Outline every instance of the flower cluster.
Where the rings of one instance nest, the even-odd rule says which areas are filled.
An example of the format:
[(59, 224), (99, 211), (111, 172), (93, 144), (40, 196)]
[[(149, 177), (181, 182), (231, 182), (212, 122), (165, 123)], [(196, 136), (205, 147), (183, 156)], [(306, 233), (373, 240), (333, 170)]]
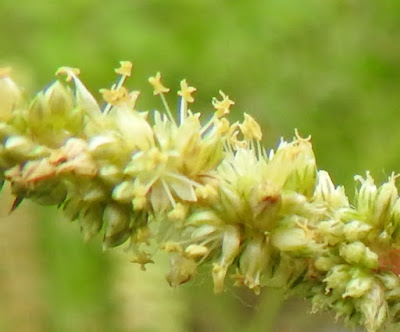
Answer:
[(234, 103), (223, 92), (211, 101), (215, 111), (209, 120), (202, 124), (199, 114), (190, 109), (196, 89), (183, 80), (179, 92), (178, 118), (173, 117), (165, 96), (170, 90), (162, 84), (159, 72), (148, 80), (164, 105), (165, 112), (145, 112), (137, 110), (135, 104), (140, 92), (128, 90), (123, 84), (131, 74), (132, 63), (123, 62), (117, 70), (118, 80), (111, 88), (101, 90), (104, 101), (101, 106), (78, 79), (79, 69), (61, 67), (56, 74), (64, 75), (73, 86), (56, 81), (40, 92), (28, 103), (19, 87), (11, 80), (7, 69), (0, 69), (0, 177), (9, 182), (16, 197), (12, 210), (27, 197), (43, 205), (58, 205), (69, 219), (78, 221), (85, 241), (102, 232), (104, 249), (126, 244), (131, 260), (144, 267), (152, 262), (151, 243), (171, 254), (171, 266), (166, 278), (173, 287), (193, 279), (200, 264), (210, 266), (216, 294), (222, 292), (228, 276), (237, 285), (244, 285), (258, 294), (263, 286), (282, 287), (290, 294), (298, 294), (311, 300), (314, 309), (333, 309), (349, 324), (364, 325), (368, 331), (375, 331), (383, 325), (400, 320), (400, 201), (395, 183), (397, 175), (391, 175), (386, 183), (377, 187), (369, 173), (354, 178), (359, 183), (355, 201), (350, 205), (343, 187), (335, 187), (326, 171), (318, 170), (309, 137), (303, 138), (297, 133), (290, 143), (282, 140), (276, 150), (267, 151), (261, 146), (262, 132), (256, 121), (249, 114), (244, 114), (244, 122), (231, 124), (226, 117)]

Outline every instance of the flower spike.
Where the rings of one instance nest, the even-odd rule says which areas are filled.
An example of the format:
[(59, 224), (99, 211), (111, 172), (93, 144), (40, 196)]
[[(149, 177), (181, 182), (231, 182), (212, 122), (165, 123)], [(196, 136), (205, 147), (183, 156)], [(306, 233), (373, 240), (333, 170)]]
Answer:
[(302, 138), (297, 131), (291, 141), (281, 140), (278, 146), (267, 153), (261, 146), (262, 130), (254, 118), (245, 113), (243, 122), (231, 124), (226, 117), (234, 103), (220, 90), (221, 101), (213, 97), (214, 115), (203, 125), (199, 114), (188, 109), (188, 103), (193, 103), (195, 89), (182, 79), (179, 91), (179, 123), (175, 121), (164, 95), (170, 90), (162, 84), (160, 72), (149, 79), (156, 95), (160, 95), (166, 112), (144, 112), (134, 109), (139, 91), (129, 91), (123, 84), (131, 74), (132, 63), (123, 61), (115, 72), (120, 75), (111, 88), (100, 90), (106, 103), (102, 108), (78, 77), (79, 69), (62, 67), (56, 72), (75, 84), (74, 92), (67, 84), (57, 81), (42, 91), (30, 102), (25, 101), (20, 88), (8, 77), (9, 69), (0, 69), (0, 183), (8, 181), (16, 198), (12, 210), (27, 198), (43, 205), (57, 205), (70, 220), (76, 220), (86, 241), (101, 233), (104, 249), (125, 245), (132, 262), (139, 264), (143, 270), (153, 261), (154, 245), (170, 254), (170, 269), (166, 277), (172, 287), (195, 279), (198, 266), (208, 265), (215, 293), (224, 292), (226, 279), (233, 278), (236, 286), (244, 286), (259, 294), (265, 285), (283, 288), (287, 294), (300, 295), (310, 300), (314, 309), (331, 309), (349, 325), (363, 325), (368, 332), (374, 332), (391, 323), (399, 323), (400, 283), (400, 200), (394, 172), (381, 186), (375, 183), (370, 173), (354, 177), (358, 187), (353, 202), (348, 198), (343, 187), (334, 184), (328, 172), (317, 168), (310, 137)]

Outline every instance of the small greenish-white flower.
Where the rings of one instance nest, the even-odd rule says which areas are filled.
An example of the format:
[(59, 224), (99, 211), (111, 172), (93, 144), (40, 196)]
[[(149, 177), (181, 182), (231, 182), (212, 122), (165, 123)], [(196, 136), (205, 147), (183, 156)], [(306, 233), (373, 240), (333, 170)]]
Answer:
[(374, 269), (378, 267), (378, 255), (369, 248), (366, 245), (359, 241), (357, 241), (350, 243), (342, 243), (339, 248), (339, 253), (341, 257), (351, 264), (360, 264), (371, 269)]
[(313, 199), (317, 201), (324, 202), (328, 208), (334, 211), (342, 207), (348, 207), (348, 200), (345, 194), (343, 187), (339, 187), (335, 188), (329, 175), (326, 171), (319, 171), (317, 175), (317, 182), (314, 193)]
[(356, 197), (357, 209), (361, 215), (368, 217), (368, 216), (372, 215), (374, 208), (374, 204), (377, 192), (377, 188), (369, 172), (367, 172), (365, 179), (358, 175), (353, 178), (361, 183), (360, 187), (356, 193)]
[(11, 69), (10, 67), (0, 68), (0, 120), (3, 124), (11, 120), (13, 116), (13, 111), (17, 108), (22, 106), (23, 102), (23, 98), (22, 93), (20, 89), (14, 82), (10, 77)]
[(364, 222), (357, 220), (351, 220), (343, 226), (343, 234), (346, 240), (349, 241), (357, 241), (361, 240), (366, 237), (371, 230), (372, 226)]
[(375, 224), (383, 228), (388, 224), (392, 216), (392, 210), (396, 201), (398, 197), (398, 192), (395, 183), (397, 176), (393, 174), (389, 177), (388, 181), (381, 186), (380, 186), (377, 192), (373, 210), (373, 213), (371, 217), (371, 223)]
[[(249, 239), (243, 251), (240, 256), (239, 267), (239, 271), (242, 278), (241, 282), (249, 288), (253, 290), (256, 294), (260, 293), (261, 284), (262, 280), (262, 276), (269, 262), (271, 253), (271, 248), (266, 237), (260, 234), (259, 234), (253, 238)], [(237, 282), (240, 280), (237, 275), (236, 277)]]
[(222, 252), (218, 262), (214, 263), (213, 266), (212, 274), (214, 282), (214, 293), (222, 293), (223, 289), (224, 282), (228, 269), (235, 259), (239, 253), (241, 241), (239, 229), (235, 226), (229, 225), (225, 227), (223, 234), (222, 248)]

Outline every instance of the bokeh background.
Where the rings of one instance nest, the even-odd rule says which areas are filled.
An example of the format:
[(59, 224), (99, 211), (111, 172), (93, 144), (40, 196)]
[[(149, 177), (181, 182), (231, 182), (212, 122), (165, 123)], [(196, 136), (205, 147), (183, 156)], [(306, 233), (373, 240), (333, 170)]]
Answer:
[[(127, 86), (142, 90), (139, 109), (160, 108), (159, 100), (153, 98), (146, 78), (161, 70), (167, 87), (177, 87), (180, 79), (185, 78), (198, 89), (195, 110), (208, 113), (211, 99), (221, 89), (236, 101), (231, 116), (232, 120), (241, 119), (244, 111), (251, 114), (263, 125), (265, 146), (275, 147), (281, 137), (291, 138), (296, 127), (303, 136), (311, 134), (319, 168), (329, 170), (335, 183), (345, 185), (349, 197), (354, 193), (354, 175), (370, 170), (379, 183), (393, 171), (400, 172), (400, 0), (256, 0), (248, 1), (226, 0), (116, 0), (112, 1), (86, 0), (53, 1), (39, 0), (0, 0), (0, 65), (13, 65), (15, 78), (32, 95), (50, 81), (59, 65), (67, 65), (81, 68), (81, 77), (97, 97), (99, 88), (109, 87), (115, 78), (113, 70), (121, 59), (134, 62), (134, 75)], [(208, 271), (201, 271), (196, 282), (171, 290), (163, 278), (168, 264), (163, 256), (145, 274), (118, 252), (102, 252), (98, 239), (84, 245), (76, 225), (67, 223), (53, 208), (40, 208), (25, 202), (20, 210), (9, 216), (10, 199), (6, 188), (0, 201), (0, 330), (13, 332), (30, 331), (60, 332), (147, 331), (246, 331), (348, 331), (335, 323), (333, 314), (309, 315), (309, 304), (298, 299), (283, 301), (279, 291), (265, 289), (259, 297), (230, 287), (224, 295), (214, 297)]]

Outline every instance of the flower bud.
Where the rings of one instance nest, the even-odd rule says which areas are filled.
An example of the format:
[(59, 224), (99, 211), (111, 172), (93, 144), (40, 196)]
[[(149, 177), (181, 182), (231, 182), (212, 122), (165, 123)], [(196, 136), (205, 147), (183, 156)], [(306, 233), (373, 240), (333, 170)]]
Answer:
[(351, 267), (348, 265), (343, 264), (339, 265), (336, 265), (328, 272), (327, 277), (323, 280), (326, 284), (326, 285), (325, 289), (327, 293), (333, 290), (342, 293), (344, 292), (347, 284), (351, 279), (351, 275), (350, 273)]
[(366, 237), (371, 230), (372, 226), (364, 222), (357, 220), (352, 220), (344, 225), (343, 229), (343, 233), (346, 240), (351, 242), (352, 241), (357, 241), (362, 239)]
[(338, 209), (339, 207), (348, 206), (348, 201), (344, 191), (344, 188), (340, 186), (335, 188), (329, 175), (326, 171), (320, 170), (317, 175), (317, 182), (314, 193), (313, 198), (314, 200), (323, 202), (327, 204), (330, 208), (334, 209)]
[(340, 258), (338, 259), (337, 257), (331, 256), (319, 256), (315, 259), (314, 264), (314, 266), (317, 270), (326, 272), (332, 269), (334, 266), (339, 264), (340, 260)]
[[(359, 319), (360, 314), (357, 314), (356, 307), (355, 309), (354, 301), (350, 301), (349, 299), (338, 299), (337, 301), (332, 304), (331, 303), (332, 308), (336, 311), (335, 319), (338, 319), (339, 317), (343, 317), (346, 323), (351, 324), (350, 322), (354, 322), (358, 325), (360, 324)], [(326, 296), (325, 299), (326, 301)]]
[(377, 189), (371, 176), (367, 171), (365, 179), (358, 175), (354, 177), (355, 180), (360, 182), (361, 186), (356, 193), (355, 199), (357, 203), (357, 209), (360, 214), (368, 218), (372, 215), (374, 207), (376, 194), (377, 194)]
[(295, 251), (300, 250), (305, 248), (307, 244), (307, 240), (306, 235), (303, 229), (297, 228), (290, 228), (286, 229), (280, 228), (282, 229), (275, 230), (272, 234), (271, 239), (271, 243), (277, 248), (282, 251)]
[(72, 221), (76, 220), (79, 216), (81, 212), (84, 207), (84, 204), (80, 201), (79, 197), (68, 197), (65, 201), (63, 205), (63, 210), (64, 214), (68, 220)]
[(292, 217), (287, 217), (279, 221), (280, 224), (271, 232), (271, 244), (280, 250), (290, 252), (295, 252), (301, 254), (310, 249), (312, 250), (316, 248), (316, 244), (314, 239), (312, 231), (307, 228), (307, 219), (297, 216), (290, 216)]
[(171, 287), (175, 287), (181, 284), (189, 281), (196, 273), (197, 265), (193, 258), (188, 258), (182, 256), (178, 254), (171, 257), (170, 265), (170, 269), (166, 277), (167, 280)]
[(106, 134), (103, 134), (91, 137), (88, 144), (88, 149), (93, 157), (98, 160), (109, 160), (116, 161), (120, 160), (121, 155), (123, 155), (123, 142), (112, 134)]
[(392, 212), (392, 220), (395, 233), (398, 234), (400, 233), (400, 199), (397, 199), (393, 207)]
[(58, 81), (56, 81), (48, 87), (44, 92), (44, 96), (46, 100), (47, 106), (48, 115), (52, 116), (56, 115), (60, 116), (60, 120), (66, 120), (66, 118), (62, 118), (68, 116), (74, 106), (73, 94), (71, 90), (63, 85)]
[(291, 143), (289, 143), (282, 141), (275, 154), (271, 154), (270, 158), (271, 158), (269, 165), (268, 165), (270, 177), (278, 187), (282, 187), (287, 190), (291, 190), (307, 196), (310, 196), (313, 191), (315, 186), (316, 172), (315, 156), (314, 156), (311, 145), (308, 140), (299, 138)]
[(123, 175), (120, 168), (118, 166), (111, 164), (107, 164), (102, 166), (99, 168), (99, 175), (100, 177), (106, 184), (111, 185), (115, 185), (123, 180)]
[(8, 137), (13, 136), (18, 136), (16, 128), (6, 123), (4, 123), (0, 121), (0, 141), (3, 142)]
[(104, 206), (99, 203), (92, 205), (88, 208), (80, 215), (79, 220), (79, 224), (83, 235), (84, 241), (88, 241), (96, 235), (98, 234), (103, 224), (103, 216)]
[(398, 300), (400, 296), (400, 281), (399, 277), (395, 274), (391, 272), (383, 272), (383, 271), (377, 275), (377, 277), (382, 283), (386, 290), (386, 296), (387, 300), (391, 301), (392, 300)]
[(371, 217), (371, 223), (376, 226), (382, 228), (389, 223), (391, 217), (392, 209), (396, 201), (398, 196), (398, 192), (395, 183), (395, 177), (396, 176), (392, 175), (387, 182), (382, 185), (378, 190), (376, 196), (373, 208), (373, 213)]
[(360, 303), (358, 303), (359, 308), (363, 315), (363, 322), (367, 331), (376, 331), (380, 327), (381, 327), (385, 320), (388, 316), (388, 305), (385, 298), (385, 293), (383, 288), (379, 283), (375, 282), (372, 286), (370, 290), (360, 299)]
[(227, 225), (223, 235), (222, 247), (222, 251), (221, 256), (218, 263), (214, 263), (212, 273), (214, 284), (214, 292), (217, 294), (223, 291), (224, 282), (227, 271), (229, 267), (238, 254), (239, 254), (241, 238), (239, 230), (237, 227), (231, 225)]
[(342, 243), (339, 248), (339, 252), (340, 256), (344, 258), (349, 264), (361, 264), (367, 268), (376, 269), (378, 266), (378, 255), (361, 242), (359, 241), (350, 243), (346, 244), (347, 243)]
[(124, 139), (124, 148), (130, 151), (137, 148), (144, 151), (149, 149), (154, 146), (154, 140), (152, 128), (146, 119), (145, 115), (133, 110), (126, 106), (113, 107), (113, 111), (108, 114), (107, 119), (109, 121), (115, 121), (115, 128)]
[(16, 84), (8, 77), (9, 70), (0, 68), (0, 101), (1, 99), (0, 108), (0, 122), (8, 122), (12, 117), (12, 112), (15, 108), (19, 107), (22, 103), (22, 94), (20, 90)]
[(226, 219), (232, 222), (239, 221), (244, 213), (245, 205), (238, 193), (234, 189), (232, 186), (225, 183), (221, 183), (220, 189), (219, 194), (220, 192), (220, 197), (224, 210)]
[(4, 141), (4, 146), (7, 152), (10, 157), (17, 160), (18, 161), (24, 161), (28, 159), (29, 159), (29, 155), (30, 155), (35, 146), (31, 140), (23, 136), (12, 136), (8, 138), (7, 138), (5, 142)]
[(192, 160), (196, 159), (200, 149), (200, 144), (201, 140), (200, 131), (201, 126), (197, 115), (191, 115), (185, 119), (178, 129), (175, 142), (176, 148), (179, 154), (182, 158), (182, 161), (184, 164), (189, 163), (187, 169), (190, 169), (190, 165)]
[(101, 114), (100, 108), (94, 97), (90, 93), (76, 75), (79, 75), (79, 69), (67, 67), (62, 67), (57, 70), (56, 75), (63, 74), (67, 75), (67, 81), (73, 80), (75, 87), (75, 98), (78, 105), (87, 115), (93, 119)]
[(130, 217), (129, 210), (127, 207), (116, 204), (109, 204), (104, 208), (103, 221), (105, 226), (104, 231), (103, 245), (103, 249), (108, 249), (119, 245), (126, 241), (130, 237), (131, 233), (130, 228)]
[(97, 165), (89, 153), (87, 149), (87, 143), (85, 140), (78, 138), (69, 138), (60, 148), (54, 151), (50, 157), (50, 161), (52, 164), (57, 166), (57, 173), (60, 174), (74, 174), (72, 175), (88, 178), (93, 178), (97, 175), (98, 171), (98, 167)]
[(213, 134), (213, 135), (202, 140), (199, 147), (200, 150), (195, 158), (193, 158), (193, 162), (189, 170), (191, 174), (195, 174), (204, 173), (208, 171), (216, 168), (223, 158), (223, 141), (221, 137), (217, 134)]
[(112, 192), (112, 198), (118, 202), (122, 203), (126, 203), (131, 202), (134, 197), (134, 191), (135, 187), (133, 182), (131, 181), (124, 181), (119, 184), (115, 186)]
[(18, 197), (25, 198), (29, 198), (42, 205), (50, 205), (59, 204), (65, 200), (66, 192), (65, 186), (55, 174), (55, 167), (49, 163), (47, 159), (43, 159), (28, 161), (22, 166), (18, 165), (8, 169), (5, 173), (5, 177), (11, 184), (12, 193)]
[(75, 136), (81, 132), (83, 127), (83, 113), (74, 106), (74, 98), (71, 90), (60, 83), (56, 81), (43, 91), (38, 94), (30, 106), (28, 112), (28, 120), (32, 134), (41, 144), (45, 144), (51, 147), (60, 147), (68, 137)]
[(372, 287), (375, 281), (372, 276), (357, 268), (351, 271), (352, 276), (351, 280), (347, 283), (345, 293), (341, 296), (344, 298), (349, 297), (358, 298), (366, 294)]
[(322, 221), (317, 224), (318, 233), (321, 234), (324, 239), (328, 243), (332, 246), (335, 245), (340, 242), (343, 241), (343, 230), (344, 226), (342, 222), (335, 220), (325, 220), (327, 221)]
[(81, 187), (82, 196), (82, 200), (87, 203), (93, 203), (97, 202), (104, 201), (108, 198), (108, 193), (104, 187), (103, 184), (97, 181), (90, 179), (86, 184), (80, 183)]
[(270, 248), (266, 241), (264, 236), (258, 236), (250, 240), (246, 245), (243, 251), (240, 256), (239, 264), (240, 268), (240, 272), (244, 275), (244, 283), (248, 288), (253, 290), (256, 294), (260, 293), (261, 280), (261, 276), (268, 264), (270, 259)]

